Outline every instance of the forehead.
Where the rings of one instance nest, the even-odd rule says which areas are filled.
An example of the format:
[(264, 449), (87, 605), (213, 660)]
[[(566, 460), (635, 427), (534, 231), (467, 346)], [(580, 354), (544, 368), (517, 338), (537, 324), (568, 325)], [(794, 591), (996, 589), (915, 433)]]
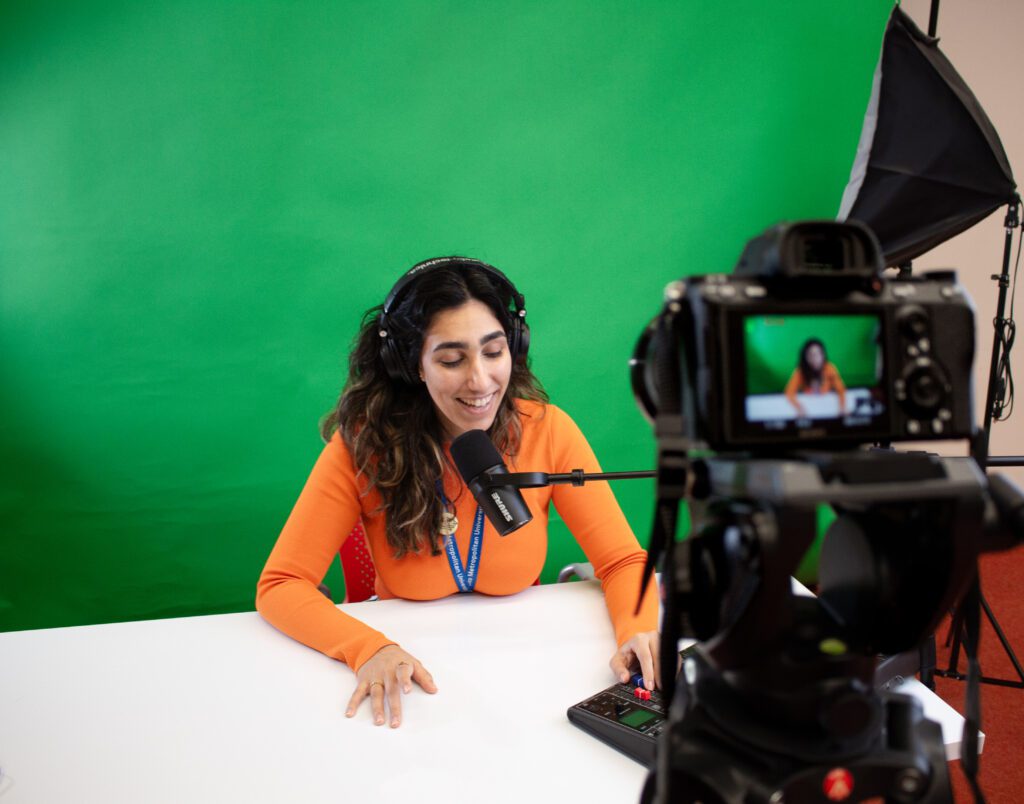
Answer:
[(470, 299), (462, 305), (441, 311), (433, 317), (425, 333), (425, 340), (460, 341), (474, 342), (483, 336), (496, 331), (504, 331), (504, 327), (487, 305), (477, 299)]

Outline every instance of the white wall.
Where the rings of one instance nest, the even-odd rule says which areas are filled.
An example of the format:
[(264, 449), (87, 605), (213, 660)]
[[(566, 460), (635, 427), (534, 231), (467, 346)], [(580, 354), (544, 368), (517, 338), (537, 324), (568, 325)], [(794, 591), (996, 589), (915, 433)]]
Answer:
[[(941, 48), (976, 95), (999, 134), (1019, 185), (1024, 178), (1024, 94), (1020, 86), (1021, 62), (1019, 57), (1021, 34), (1024, 29), (1024, 3), (1019, 0), (941, 0), (937, 30)], [(1003, 251), (1005, 206), (975, 226), (914, 261), (914, 273), (932, 268), (955, 268), (975, 303), (978, 333), (975, 366), (975, 400), (978, 423), (982, 422), (993, 336), (992, 322), (996, 309), (998, 285), (989, 278), (1000, 271)], [(1012, 356), (1013, 373), (1019, 389), (1015, 413), (1008, 421), (992, 425), (990, 454), (995, 455), (1024, 455), (1024, 334), (1022, 332)], [(931, 4), (929, 0), (904, 0), (901, 8), (926, 32)], [(1024, 488), (1024, 468), (1002, 470)], [(949, 446), (936, 444), (928, 447), (947, 454), (961, 454)], [(1020, 229), (1014, 234), (1014, 258)], [(1024, 312), (1024, 297), (1016, 306)]]

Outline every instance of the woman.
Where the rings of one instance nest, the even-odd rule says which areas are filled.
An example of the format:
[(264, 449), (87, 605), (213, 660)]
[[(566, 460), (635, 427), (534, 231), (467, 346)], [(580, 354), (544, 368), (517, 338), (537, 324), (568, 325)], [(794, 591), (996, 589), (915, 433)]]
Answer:
[(837, 415), (842, 416), (846, 409), (845, 402), (846, 388), (840, 375), (834, 364), (828, 361), (824, 344), (819, 338), (810, 338), (804, 343), (799, 352), (798, 363), (785, 387), (785, 394), (800, 416), (804, 417), (808, 414), (798, 398), (797, 394), (822, 394), (835, 392), (838, 397), (839, 411)]
[[(553, 501), (600, 576), (619, 646), (609, 663), (621, 681), (628, 680), (631, 665), (639, 665), (649, 690), (657, 686), (657, 599), (649, 588), (638, 616), (633, 615), (645, 557), (606, 484), (522, 490), (534, 519), (511, 536), (503, 539), (478, 515), (476, 504), (455, 469), (449, 451), (451, 440), (469, 429), (485, 429), (512, 471), (601, 471), (583, 435), (568, 416), (550, 403), (526, 361), (529, 339), (523, 298), (498, 270), (474, 259), (446, 257), (419, 263), (401, 278), (383, 304), (367, 312), (350, 358), (348, 378), (337, 405), (321, 426), (326, 444), (268, 560), (257, 586), (257, 609), (265, 619), (292, 637), (350, 665), (358, 680), (345, 714), (351, 717), (368, 696), (376, 725), (384, 723), (386, 698), (392, 728), (401, 724), (400, 690), (408, 694), (414, 681), (430, 694), (438, 689), (423, 663), (392, 640), (335, 607), (316, 589), (354, 524), (361, 516), (376, 572), (378, 597), (430, 600), (469, 590), (499, 596), (519, 592), (537, 580), (545, 559), (548, 502)], [(443, 548), (454, 537), (459, 556), (480, 555), (472, 574)]]

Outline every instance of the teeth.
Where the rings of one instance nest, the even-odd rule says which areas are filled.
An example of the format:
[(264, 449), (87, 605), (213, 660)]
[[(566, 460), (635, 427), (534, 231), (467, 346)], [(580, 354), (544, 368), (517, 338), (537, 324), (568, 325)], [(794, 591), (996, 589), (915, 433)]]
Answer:
[(487, 406), (493, 397), (493, 394), (483, 398), (470, 400), (460, 399), (460, 402), (468, 406), (478, 408), (482, 408)]

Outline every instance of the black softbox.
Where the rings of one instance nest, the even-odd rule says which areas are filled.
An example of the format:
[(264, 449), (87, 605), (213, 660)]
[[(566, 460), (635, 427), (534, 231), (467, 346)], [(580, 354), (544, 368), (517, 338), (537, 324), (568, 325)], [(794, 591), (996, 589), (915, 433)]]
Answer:
[(1015, 186), (1009, 162), (997, 134), (977, 99), (938, 46), (938, 40), (923, 33), (897, 5), (889, 20), (855, 161), (837, 218), (841, 221), (855, 219), (868, 225), (878, 235), (887, 265), (900, 265), (967, 229), (1013, 198)]

